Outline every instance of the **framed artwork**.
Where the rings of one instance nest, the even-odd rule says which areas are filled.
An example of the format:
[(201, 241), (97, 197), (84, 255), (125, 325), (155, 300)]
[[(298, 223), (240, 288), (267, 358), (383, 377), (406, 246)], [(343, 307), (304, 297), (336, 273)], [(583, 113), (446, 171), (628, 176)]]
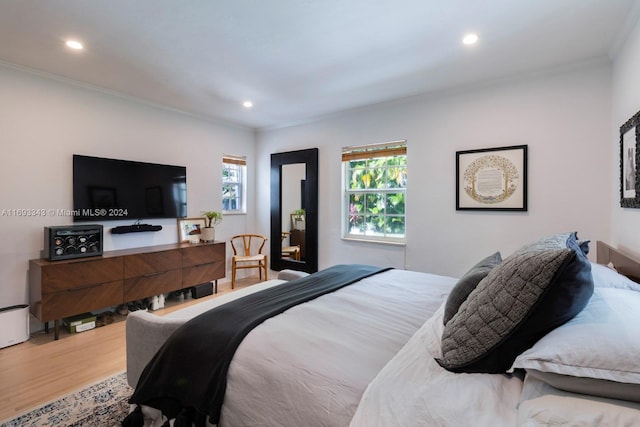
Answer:
[(527, 211), (527, 145), (502, 147), (460, 151), (456, 151), (456, 210)]
[(203, 217), (201, 218), (180, 218), (177, 220), (178, 224), (178, 238), (179, 242), (191, 242), (195, 240), (200, 241), (201, 230), (205, 227), (205, 218)]
[(620, 127), (620, 206), (628, 208), (640, 208), (640, 175), (638, 172), (640, 149), (640, 111)]

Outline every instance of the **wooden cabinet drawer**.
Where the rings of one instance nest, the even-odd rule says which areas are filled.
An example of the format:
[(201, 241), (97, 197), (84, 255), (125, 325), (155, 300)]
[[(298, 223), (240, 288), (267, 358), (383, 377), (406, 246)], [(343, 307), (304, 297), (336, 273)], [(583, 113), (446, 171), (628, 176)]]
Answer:
[(41, 312), (41, 321), (46, 321), (58, 319), (65, 317), (122, 303), (123, 295), (123, 282), (121, 280), (99, 284), (87, 286), (46, 294), (42, 296)]
[(128, 302), (176, 290), (182, 287), (182, 270), (171, 270), (157, 273), (150, 273), (144, 276), (125, 279), (124, 286), (124, 301)]
[(214, 244), (182, 248), (182, 267), (189, 267), (221, 261), (224, 261), (226, 257), (226, 248), (225, 243), (218, 243)]
[(65, 262), (58, 264), (50, 264), (42, 268), (41, 275), (42, 294), (57, 292), (64, 290), (71, 290), (88, 285), (100, 284), (123, 279), (123, 261), (122, 257), (115, 257), (113, 258), (103, 258), (92, 260), (86, 260), (70, 262)]
[(225, 262), (214, 262), (216, 263), (202, 264), (197, 266), (185, 268), (183, 269), (182, 286), (185, 287), (189, 287), (225, 277)]
[(124, 275), (125, 279), (135, 277), (161, 272), (180, 269), (182, 265), (182, 258), (180, 250), (168, 250), (170, 251), (153, 252), (125, 256), (124, 261)]

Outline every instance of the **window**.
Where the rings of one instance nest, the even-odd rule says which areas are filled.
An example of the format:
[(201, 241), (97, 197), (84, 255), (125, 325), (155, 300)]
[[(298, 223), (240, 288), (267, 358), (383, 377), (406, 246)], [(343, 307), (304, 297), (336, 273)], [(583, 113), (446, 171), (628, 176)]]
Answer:
[(224, 213), (245, 213), (246, 171), (246, 161), (245, 157), (226, 155), (223, 158), (223, 165), (222, 208)]
[(407, 175), (406, 141), (397, 141), (389, 143), (343, 148), (342, 156), (344, 181), (343, 222), (344, 237), (356, 239), (405, 243), (405, 206)]

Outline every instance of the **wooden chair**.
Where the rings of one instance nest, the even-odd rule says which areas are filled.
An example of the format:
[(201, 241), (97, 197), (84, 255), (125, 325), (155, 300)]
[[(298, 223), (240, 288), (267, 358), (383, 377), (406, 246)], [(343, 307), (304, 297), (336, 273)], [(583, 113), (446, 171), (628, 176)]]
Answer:
[[(300, 248), (299, 244), (294, 246), (282, 246), (282, 258), (290, 258), (296, 260), (300, 260)], [(281, 240), (283, 241), (292, 234), (289, 232), (282, 232)]]
[(268, 258), (266, 254), (261, 254), (267, 240), (266, 236), (255, 234), (241, 234), (232, 237), (230, 240), (234, 255), (232, 257), (232, 288), (234, 290), (236, 273), (236, 269), (244, 269), (257, 268), (259, 271), (260, 280), (262, 280), (262, 273), (264, 270), (264, 281), (268, 280), (267, 265)]

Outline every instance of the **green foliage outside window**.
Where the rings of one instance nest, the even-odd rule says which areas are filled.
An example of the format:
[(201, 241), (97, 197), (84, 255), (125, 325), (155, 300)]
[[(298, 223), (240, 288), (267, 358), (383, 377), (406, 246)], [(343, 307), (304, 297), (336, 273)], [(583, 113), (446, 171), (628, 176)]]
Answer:
[(349, 210), (348, 215), (348, 234), (376, 237), (405, 238), (405, 203), (407, 172), (407, 160), (406, 155), (394, 156), (360, 160), (351, 160), (346, 163), (347, 194)]

